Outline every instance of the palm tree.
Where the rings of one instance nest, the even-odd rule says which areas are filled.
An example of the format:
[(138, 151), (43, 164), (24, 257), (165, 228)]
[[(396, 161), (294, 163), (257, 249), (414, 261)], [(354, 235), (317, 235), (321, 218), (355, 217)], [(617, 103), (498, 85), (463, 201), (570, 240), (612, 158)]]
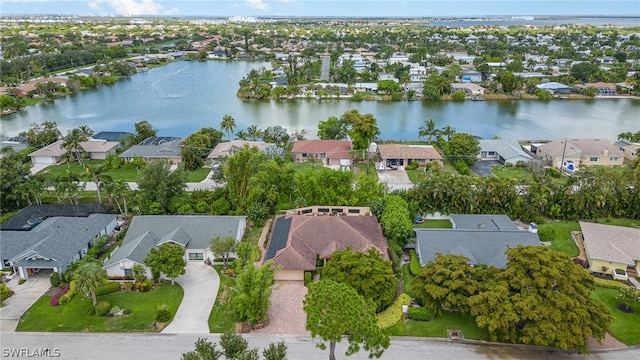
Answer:
[(437, 122), (432, 119), (428, 119), (430, 120), (425, 120), (424, 125), (422, 125), (419, 129), (418, 136), (421, 137), (426, 137), (428, 143), (431, 143), (434, 136), (437, 136), (440, 132), (437, 128), (437, 124), (435, 123)]
[(235, 121), (231, 115), (227, 114), (223, 116), (223, 119), (221, 123), (221, 129), (227, 132), (229, 142), (231, 139), (231, 134), (236, 126)]
[(235, 136), (236, 136), (237, 139), (242, 140), (247, 140), (249, 135), (248, 135), (246, 131), (241, 129), (241, 130), (238, 131)]
[(449, 124), (448, 124), (439, 131), (439, 134), (447, 136), (447, 141), (449, 141), (451, 136), (456, 133), (456, 129), (454, 128)]
[(99, 203), (102, 203), (101, 195), (101, 191), (100, 187), (101, 183), (105, 182), (111, 179), (110, 175), (105, 174), (105, 167), (101, 165), (91, 167), (87, 166), (83, 175), (84, 177), (88, 178), (94, 182), (96, 186)]
[[(109, 182), (104, 186), (108, 194), (109, 201), (111, 204), (115, 202), (121, 214), (126, 216), (128, 213), (126, 194), (130, 189), (128, 184), (122, 180), (115, 181)], [(117, 198), (121, 198), (123, 205), (121, 206)], [(122, 210), (124, 206), (124, 211)]]
[(79, 128), (75, 128), (68, 132), (68, 133), (61, 144), (61, 148), (66, 150), (66, 155), (69, 168), (69, 162), (75, 152), (77, 160), (84, 166), (80, 159), (80, 154), (82, 150), (81, 143), (88, 140), (87, 133)]
[(105, 284), (108, 278), (106, 271), (102, 267), (99, 262), (94, 261), (90, 261), (79, 266), (75, 271), (73, 275), (73, 280), (75, 281), (77, 289), (84, 293), (90, 292), (92, 298), (94, 309), (97, 303), (96, 294), (96, 289)]
[(253, 141), (255, 141), (262, 137), (263, 131), (258, 128), (257, 125), (252, 125), (247, 128), (247, 133), (249, 138)]

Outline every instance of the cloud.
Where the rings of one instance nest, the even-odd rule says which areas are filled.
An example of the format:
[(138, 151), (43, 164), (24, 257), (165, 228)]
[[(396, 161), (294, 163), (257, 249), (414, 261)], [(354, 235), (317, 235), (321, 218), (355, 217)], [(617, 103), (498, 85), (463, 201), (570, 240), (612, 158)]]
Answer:
[(180, 12), (177, 7), (169, 8), (168, 9), (153, 0), (95, 0), (87, 5), (93, 10), (103, 7), (112, 7), (116, 14), (125, 15), (174, 15)]
[(102, 11), (103, 9), (99, 4), (93, 1), (92, 1), (88, 3), (88, 7), (92, 10), (97, 11)]
[(268, 5), (261, 0), (245, 0), (246, 3), (249, 7), (261, 10), (266, 10)]

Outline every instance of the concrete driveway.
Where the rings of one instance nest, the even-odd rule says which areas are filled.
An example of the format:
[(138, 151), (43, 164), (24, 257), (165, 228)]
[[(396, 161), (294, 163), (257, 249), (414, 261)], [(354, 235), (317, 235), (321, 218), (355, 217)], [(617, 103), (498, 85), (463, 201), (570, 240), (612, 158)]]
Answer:
[(0, 332), (14, 332), (21, 317), (51, 286), (49, 278), (44, 276), (32, 276), (21, 285), (18, 284), (18, 276), (7, 282), (7, 286), (14, 291), (13, 295), (5, 301), (5, 306), (0, 309)]
[(387, 191), (400, 190), (407, 190), (413, 187), (414, 185), (409, 178), (403, 166), (398, 166), (396, 170), (386, 170), (377, 172), (378, 176), (380, 182), (387, 184)]
[(200, 262), (188, 262), (186, 268), (186, 273), (176, 279), (176, 282), (182, 286), (184, 291), (184, 297), (174, 318), (170, 324), (160, 332), (173, 334), (188, 333), (209, 333), (208, 320), (209, 316), (214, 304), (220, 285), (220, 280), (218, 274), (212, 267)]
[(497, 160), (481, 160), (474, 163), (471, 167), (470, 165), (470, 170), (476, 174), (481, 177), (490, 176), (494, 175), (491, 170), (491, 167), (498, 165), (502, 166), (501, 162)]

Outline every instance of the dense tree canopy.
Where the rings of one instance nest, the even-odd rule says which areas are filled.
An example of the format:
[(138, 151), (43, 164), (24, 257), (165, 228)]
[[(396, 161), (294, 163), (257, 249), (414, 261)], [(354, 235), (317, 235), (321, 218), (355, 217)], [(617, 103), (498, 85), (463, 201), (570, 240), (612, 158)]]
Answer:
[(186, 171), (187, 170), (194, 170), (202, 167), (206, 158), (213, 149), (222, 139), (222, 132), (213, 128), (209, 127), (207, 128), (203, 128), (183, 139), (181, 146), (182, 163)]
[(158, 210), (165, 213), (169, 208), (171, 201), (184, 193), (186, 185), (186, 175), (180, 166), (172, 172), (170, 163), (164, 160), (155, 160), (144, 167), (140, 174), (138, 185), (147, 212), (155, 207), (153, 203), (158, 205)]
[(136, 144), (150, 137), (153, 137), (157, 135), (157, 129), (153, 128), (153, 126), (146, 120), (142, 120), (134, 124), (135, 132), (135, 139), (134, 143)]
[(175, 278), (185, 273), (186, 262), (184, 258), (185, 250), (182, 246), (174, 243), (165, 243), (157, 247), (153, 247), (147, 256), (144, 260), (145, 264), (150, 267), (155, 274), (162, 273), (174, 282)]
[(348, 125), (348, 133), (353, 143), (353, 149), (366, 149), (376, 136), (380, 134), (380, 131), (377, 125), (377, 120), (371, 113), (361, 114), (355, 109), (346, 112), (341, 116), (340, 121)]
[(331, 116), (326, 120), (319, 122), (318, 127), (317, 135), (320, 139), (327, 140), (342, 140), (347, 138), (348, 132), (347, 124), (335, 117)]
[(260, 267), (255, 266), (254, 263), (248, 263), (238, 269), (237, 280), (235, 288), (235, 292), (232, 299), (234, 315), (236, 320), (249, 322), (252, 326), (257, 323), (266, 320), (267, 314), (270, 304), (270, 295), (272, 291), (272, 286), (274, 282), (274, 268), (272, 262), (267, 262)]
[(16, 190), (20, 189), (20, 185), (26, 183), (31, 165), (28, 155), (28, 151), (15, 152), (10, 148), (6, 148), (2, 150), (2, 157), (0, 157), (0, 207), (4, 212), (21, 208), (22, 204), (22, 195), (28, 195), (28, 192), (24, 191), (22, 193)]
[(55, 142), (63, 136), (57, 127), (57, 123), (54, 121), (46, 121), (38, 125), (37, 123), (32, 124), (29, 130), (22, 132), (19, 135), (25, 138), (28, 145), (35, 147), (40, 148)]

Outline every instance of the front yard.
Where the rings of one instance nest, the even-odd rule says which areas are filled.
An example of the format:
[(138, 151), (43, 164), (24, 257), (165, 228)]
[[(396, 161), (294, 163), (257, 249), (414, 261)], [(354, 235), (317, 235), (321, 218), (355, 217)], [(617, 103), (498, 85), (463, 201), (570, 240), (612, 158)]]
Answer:
[(612, 328), (614, 333), (612, 334), (616, 339), (629, 346), (638, 345), (640, 344), (640, 301), (632, 305), (634, 313), (628, 314), (618, 309), (617, 310), (618, 301), (616, 300), (617, 290), (596, 286), (596, 290), (591, 293), (591, 297), (602, 301), (610, 310), (615, 319)]
[(55, 307), (50, 306), (51, 296), (47, 295), (42, 296), (22, 317), (18, 323), (16, 331), (39, 332), (156, 332), (153, 326), (158, 306), (166, 305), (170, 313), (174, 316), (183, 297), (183, 288), (177, 284), (173, 285), (166, 283), (156, 290), (145, 292), (117, 292), (98, 297), (98, 301), (109, 301), (112, 306), (117, 306), (123, 309), (131, 310), (130, 314), (126, 315), (109, 317), (92, 315), (88, 313), (92, 306), (92, 298), (86, 298), (77, 293), (67, 304)]
[(236, 280), (223, 273), (223, 265), (215, 265), (214, 267), (220, 278), (220, 287), (213, 307), (208, 320), (209, 330), (212, 333), (221, 333), (236, 332), (235, 323), (233, 316), (233, 308), (231, 302), (231, 296)]

